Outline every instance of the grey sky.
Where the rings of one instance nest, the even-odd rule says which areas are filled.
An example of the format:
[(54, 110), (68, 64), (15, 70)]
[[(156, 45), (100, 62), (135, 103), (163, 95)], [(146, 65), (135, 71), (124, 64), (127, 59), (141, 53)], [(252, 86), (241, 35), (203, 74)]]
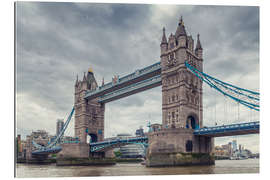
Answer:
[[(82, 80), (83, 73), (91, 66), (100, 86), (103, 76), (106, 82), (110, 82), (113, 75), (122, 76), (159, 61), (162, 27), (166, 27), (166, 36), (175, 32), (179, 18), (182, 14), (187, 31), (196, 40), (197, 33), (199, 33), (204, 52), (204, 71), (209, 74), (238, 86), (253, 90), (259, 91), (259, 7), (218, 6), (140, 5), (77, 3), (58, 3), (18, 2), (17, 7), (16, 26), (17, 40), (16, 44), (17, 60), (17, 91), (16, 95), (17, 105), (17, 124), (18, 132), (24, 135), (38, 129), (45, 129), (51, 133), (55, 134), (56, 119), (67, 117), (73, 105), (74, 96), (74, 85), (77, 73)], [(141, 124), (147, 131), (146, 125), (148, 121), (161, 123), (161, 86), (114, 102), (106, 104), (105, 123), (105, 136), (108, 137), (125, 132), (133, 134)], [(224, 97), (216, 96), (212, 89), (204, 86), (205, 93), (204, 98), (204, 125), (213, 125), (215, 117), (221, 121), (224, 116), (224, 108), (228, 109), (225, 120), (232, 122), (237, 122), (237, 104), (226, 99), (228, 105), (224, 107)], [(251, 150), (258, 151), (259, 135), (248, 135), (244, 136), (221, 138), (216, 139), (216, 144), (226, 142), (235, 138)], [(241, 107), (240, 119), (258, 120), (259, 113), (247, 111), (245, 107)], [(73, 121), (67, 133), (73, 136)]]

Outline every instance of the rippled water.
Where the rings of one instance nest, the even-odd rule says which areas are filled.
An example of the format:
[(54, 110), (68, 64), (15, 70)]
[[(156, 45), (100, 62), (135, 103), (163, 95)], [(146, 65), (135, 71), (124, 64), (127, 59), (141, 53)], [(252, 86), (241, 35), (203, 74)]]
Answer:
[(216, 160), (216, 164), (212, 166), (203, 166), (171, 167), (160, 167), (150, 168), (140, 164), (141, 163), (120, 163), (115, 165), (107, 166), (56, 166), (55, 164), (47, 165), (41, 165), (19, 164), (16, 165), (16, 177), (58, 177), (99, 176), (139, 175), (166, 175), (189, 174), (216, 174), (249, 173), (259, 173), (259, 159), (248, 159), (246, 160)]

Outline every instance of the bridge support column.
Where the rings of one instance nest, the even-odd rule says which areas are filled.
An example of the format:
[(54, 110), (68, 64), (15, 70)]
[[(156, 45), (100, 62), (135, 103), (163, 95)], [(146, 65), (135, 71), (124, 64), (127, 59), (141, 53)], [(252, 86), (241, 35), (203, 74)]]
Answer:
[(109, 150), (105, 152), (105, 157), (108, 158), (114, 158), (115, 157), (113, 149)]
[(214, 145), (213, 143), (213, 139), (208, 137), (204, 137), (194, 136), (192, 129), (180, 128), (173, 128), (169, 129), (163, 129), (159, 131), (148, 133), (148, 140), (149, 146), (147, 151), (146, 160), (146, 166), (152, 167), (157, 166), (165, 166), (198, 165), (211, 165), (215, 163), (214, 159), (214, 155), (212, 151)]
[(72, 143), (70, 144), (63, 144), (61, 145), (62, 149), (57, 155), (57, 158), (89, 158), (89, 144), (85, 143)]

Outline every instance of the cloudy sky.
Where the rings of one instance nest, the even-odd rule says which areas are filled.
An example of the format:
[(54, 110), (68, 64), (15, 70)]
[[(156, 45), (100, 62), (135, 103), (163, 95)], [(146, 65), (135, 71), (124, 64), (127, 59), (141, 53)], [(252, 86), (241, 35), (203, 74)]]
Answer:
[[(66, 119), (72, 108), (74, 101), (74, 85), (77, 73), (81, 80), (84, 73), (91, 67), (100, 86), (104, 76), (105, 82), (110, 82), (113, 75), (120, 75), (120, 77), (157, 62), (160, 58), (160, 43), (163, 25), (166, 29), (166, 36), (175, 32), (179, 18), (182, 15), (188, 33), (195, 37), (199, 33), (204, 52), (204, 71), (209, 74), (222, 80), (244, 88), (259, 91), (259, 7), (213, 6), (149, 5), (102, 4), (84, 3), (57, 3), (17, 2), (16, 7), (16, 72), (17, 78), (16, 101), (17, 133), (24, 135), (30, 134), (32, 130), (45, 129), (51, 134), (55, 134), (56, 119), (61, 118)], [(110, 137), (120, 133), (127, 133), (134, 134), (135, 130), (141, 126), (147, 131), (146, 125), (149, 120), (153, 123), (161, 123), (161, 86), (147, 91), (106, 104), (105, 121), (105, 137)], [(204, 85), (204, 125), (210, 126), (216, 123), (220, 124), (225, 122), (230, 123), (240, 121), (259, 121), (259, 113), (250, 111), (240, 106), (240, 112), (238, 117), (238, 105), (230, 100), (225, 98)], [(258, 151), (259, 135), (247, 135), (234, 137), (216, 138), (216, 145), (223, 144), (234, 139), (253, 151)], [(74, 120), (67, 131), (66, 135), (73, 135)]]

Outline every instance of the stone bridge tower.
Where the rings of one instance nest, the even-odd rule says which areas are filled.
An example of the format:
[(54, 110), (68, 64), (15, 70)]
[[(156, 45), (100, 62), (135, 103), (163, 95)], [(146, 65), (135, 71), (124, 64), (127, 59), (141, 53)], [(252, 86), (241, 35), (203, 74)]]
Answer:
[(161, 55), (162, 77), (162, 123), (164, 127), (172, 127), (179, 128), (181, 127), (194, 129), (202, 126), (203, 121), (202, 100), (202, 81), (189, 71), (185, 66), (185, 61), (202, 71), (203, 60), (202, 57), (202, 48), (198, 34), (197, 39), (196, 49), (194, 51), (194, 41), (191, 35), (189, 36), (187, 35), (182, 17), (181, 16), (175, 35), (171, 34), (170, 35), (167, 43), (165, 32), (165, 27), (163, 30), (163, 34), (161, 44)]
[(164, 27), (160, 46), (161, 50), (161, 66), (162, 88), (162, 127), (155, 131), (149, 133), (148, 136), (149, 148), (148, 146), (146, 166), (183, 165), (206, 164), (213, 164), (214, 162), (212, 151), (213, 151), (213, 139), (209, 137), (199, 136), (193, 135), (194, 129), (199, 128), (203, 126), (203, 116), (202, 81), (195, 76), (186, 68), (185, 63), (186, 61), (201, 71), (203, 71), (203, 51), (198, 34), (195, 50), (194, 47), (194, 41), (191, 35), (187, 35), (182, 17), (180, 17), (175, 34), (171, 33), (167, 41)]
[(93, 99), (89, 101), (85, 99), (84, 98), (87, 91), (95, 90), (98, 86), (92, 70), (91, 68), (87, 71), (87, 75), (84, 74), (83, 79), (82, 81), (78, 80), (78, 76), (75, 85), (75, 136), (79, 138), (81, 143), (90, 143), (88, 142), (87, 141), (87, 136), (91, 136), (90, 141), (92, 142), (103, 141), (104, 137), (104, 118), (105, 104), (103, 104), (99, 103), (97, 99)]

